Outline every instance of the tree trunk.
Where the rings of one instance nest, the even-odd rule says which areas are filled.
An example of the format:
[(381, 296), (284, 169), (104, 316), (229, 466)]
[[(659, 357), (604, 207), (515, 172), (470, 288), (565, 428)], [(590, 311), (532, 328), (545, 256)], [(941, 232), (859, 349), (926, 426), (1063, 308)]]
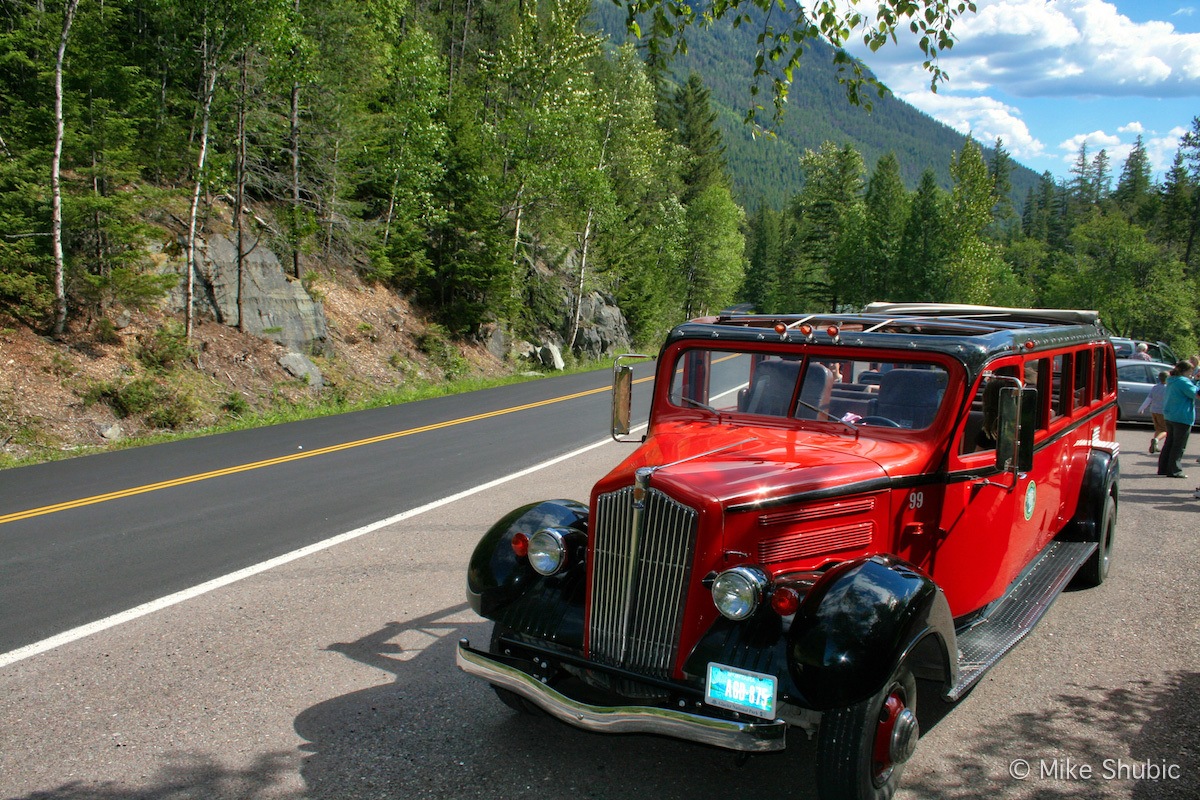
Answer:
[(70, 30), (78, 5), (78, 0), (65, 0), (63, 28), (56, 56), (55, 79), (55, 123), (56, 127), (51, 166), (52, 207), (51, 211), (52, 245), (54, 255), (56, 311), (54, 334), (59, 337), (64, 333), (67, 315), (67, 304), (65, 284), (65, 261), (62, 238), (61, 158), (64, 136), (63, 97), (63, 74), (66, 48), (68, 43)]
[(385, 224), (382, 243), (384, 252), (386, 253), (390, 237), (390, 228), (394, 218), (395, 212), (396, 200), (400, 175), (399, 170), (396, 171), (389, 196), (388, 208), (385, 219)]
[(243, 214), (244, 210), (247, 163), (246, 123), (247, 109), (246, 97), (248, 90), (247, 66), (248, 50), (244, 50), (241, 57), (236, 124), (235, 190), (234, 220), (236, 233), (237, 267), (236, 307), (238, 316), (237, 327), (239, 331), (245, 332), (243, 307), (245, 259)]
[(581, 253), (578, 290), (576, 294), (574, 315), (571, 338), (568, 347), (569, 352), (573, 350), (580, 326), (582, 299), (584, 291), (587, 260), (594, 209), (589, 207), (585, 224)]
[(192, 336), (194, 317), (193, 301), (194, 289), (195, 257), (198, 213), (206, 161), (212, 102), (217, 78), (217, 68), (215, 63), (210, 62), (207, 51), (208, 42), (206, 37), (202, 45), (206, 73), (202, 100), (200, 145), (195, 182), (189, 216), (189, 225), (186, 243), (185, 318), (185, 340), (190, 341)]
[[(290, 142), (292, 174), (292, 214), (293, 226), (292, 257), (293, 274), (298, 280), (301, 276), (300, 267), (300, 238), (297, 232), (300, 221), (300, 202), (301, 198), (300, 181), (300, 84), (299, 79), (294, 79), (292, 84), (290, 114)], [(300, 12), (300, 0), (294, 0), (294, 11), (298, 20)]]
[[(587, 258), (594, 215), (594, 206), (589, 204), (582, 238), (580, 267), (578, 292), (575, 301), (575, 308), (571, 338), (567, 349), (573, 350), (578, 333), (581, 315), (582, 298), (585, 286), (585, 281)], [(606, 169), (606, 160), (607, 146), (611, 137), (613, 121), (611, 115), (606, 124), (597, 170), (602, 171)]]
[(325, 254), (328, 257), (332, 249), (333, 235), (339, 187), (339, 176), (341, 140), (339, 135), (334, 144), (333, 160), (332, 164), (330, 188), (326, 205), (327, 224), (326, 229)]
[(514, 277), (516, 274), (518, 263), (523, 211), (523, 200), (524, 184), (522, 183), (517, 192), (514, 207), (515, 218), (514, 231), (514, 243), (512, 251), (512, 263)]

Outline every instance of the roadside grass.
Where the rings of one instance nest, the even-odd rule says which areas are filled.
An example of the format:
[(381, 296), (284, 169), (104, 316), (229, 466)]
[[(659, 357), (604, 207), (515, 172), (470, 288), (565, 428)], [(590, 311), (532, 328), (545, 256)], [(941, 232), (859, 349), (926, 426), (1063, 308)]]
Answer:
[[(337, 393), (315, 398), (311, 402), (282, 404), (267, 411), (255, 412), (247, 409), (237, 393), (229, 393), (222, 406), (225, 415), (219, 424), (180, 430), (163, 430), (144, 435), (116, 440), (105, 444), (64, 449), (46, 444), (38, 447), (36, 451), (19, 457), (0, 453), (0, 470), (112, 451), (305, 420), (459, 394), (558, 376), (588, 372), (612, 367), (613, 359), (571, 363), (564, 370), (551, 372), (523, 372), (492, 378), (464, 377), (442, 382), (420, 382), (401, 388), (378, 392), (351, 402)], [(29, 439), (39, 439), (32, 430), (27, 438), (18, 430), (14, 435)]]

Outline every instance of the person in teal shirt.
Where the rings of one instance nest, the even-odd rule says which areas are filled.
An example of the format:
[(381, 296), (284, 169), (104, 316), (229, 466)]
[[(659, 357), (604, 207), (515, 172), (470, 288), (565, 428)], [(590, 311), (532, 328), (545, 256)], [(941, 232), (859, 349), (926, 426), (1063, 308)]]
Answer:
[(1200, 387), (1192, 379), (1194, 368), (1189, 361), (1179, 361), (1167, 379), (1163, 409), (1163, 415), (1166, 421), (1167, 433), (1159, 458), (1157, 474), (1177, 478), (1185, 478), (1181, 463), (1191, 430), (1195, 422), (1195, 400)]

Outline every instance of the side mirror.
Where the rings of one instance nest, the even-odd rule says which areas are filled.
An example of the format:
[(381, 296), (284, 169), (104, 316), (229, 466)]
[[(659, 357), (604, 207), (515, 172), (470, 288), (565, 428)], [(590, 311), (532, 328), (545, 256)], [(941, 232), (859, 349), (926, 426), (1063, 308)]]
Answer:
[(997, 450), (996, 467), (1003, 471), (1027, 472), (1032, 469), (1033, 459), (1034, 433), (1037, 423), (1038, 393), (1034, 387), (1021, 388), (1015, 385), (1002, 387), (999, 394)]
[(1038, 389), (1028, 386), (1021, 390), (1019, 417), (1018, 472), (1028, 472), (1032, 470), (1033, 466), (1035, 432), (1037, 427), (1039, 403)]
[(996, 459), (996, 469), (1007, 472), (1016, 470), (1018, 466), (1019, 423), (1020, 401), (1020, 389), (1015, 386), (1004, 386), (999, 390)]
[(631, 430), (633, 370), (632, 366), (621, 363), (625, 359), (649, 359), (654, 357), (640, 354), (625, 354), (617, 357), (614, 363), (614, 370), (612, 400), (612, 423), (611, 434), (614, 440), (621, 442), (634, 441), (626, 438)]

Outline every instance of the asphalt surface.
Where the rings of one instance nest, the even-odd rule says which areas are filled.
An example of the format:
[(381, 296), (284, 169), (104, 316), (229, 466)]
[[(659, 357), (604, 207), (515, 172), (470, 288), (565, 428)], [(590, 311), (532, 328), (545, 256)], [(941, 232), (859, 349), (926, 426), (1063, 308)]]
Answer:
[[(1, 471), (0, 474), (0, 654), (326, 539), (335, 534), (371, 524), (603, 438), (609, 429), (611, 372), (601, 371), (547, 379), (456, 396)], [(648, 407), (649, 384), (636, 387), (635, 398)], [(62, 504), (78, 506), (43, 514), (36, 512)], [(638, 375), (649, 375), (650, 364), (642, 364)]]
[[(524, 502), (555, 496), (585, 498), (591, 482), (630, 450), (611, 442), (586, 454), (152, 614), (0, 669), (0, 798), (32, 800), (134, 800), (310, 798), (625, 798), (812, 797), (814, 744), (793, 730), (786, 753), (751, 758), (744, 766), (724, 751), (654, 737), (589, 735), (542, 717), (518, 716), (453, 665), (454, 643), (463, 636), (481, 642), (490, 629), (467, 609), (463, 597), (465, 563), (478, 537), (499, 515)], [(1032, 634), (953, 707), (923, 692), (919, 710), (924, 735), (905, 776), (902, 798), (1196, 798), (1200, 776), (1200, 607), (1197, 586), (1200, 464), (1192, 464), (1192, 482), (1156, 477), (1146, 427), (1120, 430), (1123, 449), (1119, 536), (1111, 578), (1099, 589), (1064, 594)]]

